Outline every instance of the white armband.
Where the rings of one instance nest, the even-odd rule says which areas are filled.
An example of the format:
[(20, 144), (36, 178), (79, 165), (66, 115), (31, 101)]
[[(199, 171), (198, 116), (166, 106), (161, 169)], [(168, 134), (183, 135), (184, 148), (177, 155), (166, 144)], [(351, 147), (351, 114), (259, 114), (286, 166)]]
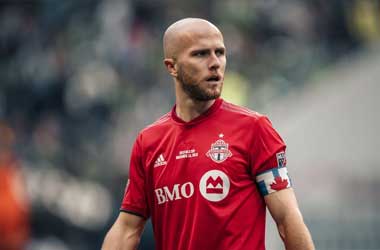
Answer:
[(280, 168), (274, 168), (266, 171), (257, 175), (256, 177), (256, 181), (258, 185), (260, 193), (264, 196), (277, 191), (291, 187), (291, 181), (288, 175), (288, 171), (286, 167), (282, 167)]

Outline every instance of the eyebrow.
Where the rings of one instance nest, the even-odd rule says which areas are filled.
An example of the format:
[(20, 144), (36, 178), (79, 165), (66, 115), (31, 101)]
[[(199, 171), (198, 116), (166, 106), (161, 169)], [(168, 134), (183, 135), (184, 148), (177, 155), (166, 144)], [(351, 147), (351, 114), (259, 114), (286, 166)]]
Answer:
[(196, 54), (202, 52), (208, 52), (211, 50), (209, 49), (203, 48), (205, 49), (195, 49), (189, 52), (192, 54)]
[[(202, 48), (200, 49), (195, 49), (190, 52), (192, 54), (198, 53), (201, 52), (207, 52), (213, 49), (207, 48)], [(224, 52), (226, 50), (225, 47), (219, 47), (215, 48), (216, 51), (220, 51), (220, 50)]]

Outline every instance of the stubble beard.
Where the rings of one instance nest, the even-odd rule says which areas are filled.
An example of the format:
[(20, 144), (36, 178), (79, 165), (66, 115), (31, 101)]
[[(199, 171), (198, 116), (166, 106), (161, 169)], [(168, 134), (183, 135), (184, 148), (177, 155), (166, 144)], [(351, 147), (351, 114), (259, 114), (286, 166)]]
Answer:
[(193, 78), (180, 66), (178, 69), (178, 74), (177, 78), (182, 88), (187, 95), (192, 99), (198, 101), (208, 101), (213, 100), (219, 98), (221, 94), (221, 90), (219, 91), (208, 91), (205, 89), (200, 88), (200, 84), (196, 84)]

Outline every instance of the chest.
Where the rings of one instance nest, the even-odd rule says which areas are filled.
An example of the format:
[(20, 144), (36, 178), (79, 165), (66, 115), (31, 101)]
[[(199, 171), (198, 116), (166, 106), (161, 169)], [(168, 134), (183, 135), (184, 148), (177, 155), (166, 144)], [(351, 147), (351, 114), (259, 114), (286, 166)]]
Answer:
[(149, 182), (159, 202), (167, 201), (169, 199), (178, 199), (200, 193), (208, 199), (214, 200), (223, 199), (225, 195), (238, 186), (246, 182), (252, 183), (252, 178), (250, 172), (249, 149), (250, 143), (243, 131), (235, 130), (233, 127), (228, 129), (219, 129), (215, 128), (203, 129), (180, 129), (163, 134), (162, 140), (148, 151), (145, 163), (149, 173)]

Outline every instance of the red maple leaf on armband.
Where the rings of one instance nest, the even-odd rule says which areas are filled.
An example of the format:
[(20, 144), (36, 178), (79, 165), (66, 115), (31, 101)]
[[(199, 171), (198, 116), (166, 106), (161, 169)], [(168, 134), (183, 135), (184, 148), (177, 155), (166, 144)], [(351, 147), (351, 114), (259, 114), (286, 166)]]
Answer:
[(281, 190), (287, 187), (288, 186), (288, 182), (287, 179), (283, 179), (279, 176), (275, 177), (274, 181), (271, 185), (270, 183), (271, 189), (276, 190), (276, 191)]

